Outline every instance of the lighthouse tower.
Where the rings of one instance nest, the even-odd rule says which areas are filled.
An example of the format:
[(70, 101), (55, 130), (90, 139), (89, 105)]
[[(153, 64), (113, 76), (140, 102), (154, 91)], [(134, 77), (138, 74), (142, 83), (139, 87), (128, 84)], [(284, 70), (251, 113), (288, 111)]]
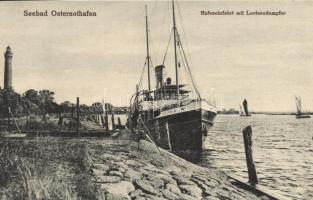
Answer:
[(11, 90), (12, 88), (12, 65), (13, 51), (12, 53), (11, 49), (9, 45), (6, 49), (6, 52), (4, 53), (5, 61), (4, 78), (4, 89), (8, 89)]

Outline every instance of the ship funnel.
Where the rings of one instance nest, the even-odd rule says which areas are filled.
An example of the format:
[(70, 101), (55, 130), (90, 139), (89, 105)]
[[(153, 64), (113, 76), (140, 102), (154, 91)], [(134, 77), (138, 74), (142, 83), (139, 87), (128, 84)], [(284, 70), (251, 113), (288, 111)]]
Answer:
[(162, 87), (163, 85), (163, 69), (166, 67), (163, 65), (159, 65), (155, 67), (155, 71), (156, 83), (156, 89), (158, 89)]

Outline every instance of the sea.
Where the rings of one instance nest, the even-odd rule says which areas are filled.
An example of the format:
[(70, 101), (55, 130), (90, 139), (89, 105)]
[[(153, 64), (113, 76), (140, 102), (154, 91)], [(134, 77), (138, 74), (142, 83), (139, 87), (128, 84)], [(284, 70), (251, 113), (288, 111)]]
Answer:
[(250, 117), (241, 117), (237, 115), (218, 115), (215, 120), (215, 124), (211, 129), (208, 135), (208, 139), (203, 146), (207, 149), (203, 151), (200, 165), (206, 167), (217, 168), (229, 175), (234, 175), (248, 181), (247, 167), (246, 164), (242, 131), (246, 126), (251, 125), (252, 129), (253, 151), (253, 157), (257, 173), (259, 184), (268, 188), (272, 193), (291, 199), (313, 199), (313, 116), (309, 119), (297, 119), (291, 115), (253, 115)]

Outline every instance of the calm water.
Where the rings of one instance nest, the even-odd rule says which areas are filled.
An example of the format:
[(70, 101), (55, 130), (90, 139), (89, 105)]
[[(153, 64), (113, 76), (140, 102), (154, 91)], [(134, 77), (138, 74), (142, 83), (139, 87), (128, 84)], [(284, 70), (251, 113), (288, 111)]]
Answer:
[(313, 119), (297, 119), (293, 116), (255, 115), (251, 117), (242, 117), (231, 115), (218, 115), (215, 121), (215, 124), (210, 131), (208, 141), (205, 145), (208, 150), (203, 152), (201, 165), (215, 167), (221, 169), (230, 175), (233, 174), (242, 178), (248, 181), (243, 141), (242, 130), (246, 125), (251, 125), (253, 132), (253, 155), (260, 184), (265, 186), (279, 194), (292, 199), (313, 199)]

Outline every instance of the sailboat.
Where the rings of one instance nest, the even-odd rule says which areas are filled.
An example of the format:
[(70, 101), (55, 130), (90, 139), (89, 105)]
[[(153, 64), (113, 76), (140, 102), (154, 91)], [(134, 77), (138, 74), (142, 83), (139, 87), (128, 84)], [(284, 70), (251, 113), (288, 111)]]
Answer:
[[(164, 72), (165, 68), (164, 63), (155, 67), (156, 88), (152, 91), (150, 83), (150, 68), (152, 63), (149, 53), (149, 44), (147, 8), (146, 9), (146, 39), (147, 49), (146, 64), (148, 72), (148, 86), (147, 90), (140, 90), (138, 84), (136, 91), (131, 100), (130, 107), (130, 116), (127, 124), (130, 129), (140, 129), (144, 131), (147, 137), (159, 147), (169, 150), (178, 155), (186, 159), (194, 161), (199, 160), (203, 145), (206, 141), (209, 129), (213, 125), (217, 110), (216, 106), (209, 101), (202, 98), (196, 86), (191, 74), (189, 66), (176, 25), (175, 16), (175, 6), (172, 0), (172, 5), (173, 25), (172, 29), (174, 49), (175, 71), (176, 80), (174, 84), (168, 76), (164, 82)], [(191, 79), (191, 85), (192, 91), (185, 89), (187, 85), (180, 83), (178, 74), (181, 63)], [(178, 53), (181, 53), (178, 59)]]
[(297, 119), (304, 118), (312, 118), (308, 115), (304, 115), (301, 110), (302, 109), (301, 106), (302, 108), (301, 103), (301, 99), (300, 95), (299, 97), (296, 96), (295, 98), (297, 111), (296, 116)]
[(248, 107), (248, 103), (246, 99), (243, 100), (243, 101), (244, 115), (241, 116), (247, 116), (245, 117), (252, 116), (249, 114)]
[(239, 105), (239, 115), (241, 116), (245, 116), (244, 111), (243, 113), (242, 107), (243, 106)]

